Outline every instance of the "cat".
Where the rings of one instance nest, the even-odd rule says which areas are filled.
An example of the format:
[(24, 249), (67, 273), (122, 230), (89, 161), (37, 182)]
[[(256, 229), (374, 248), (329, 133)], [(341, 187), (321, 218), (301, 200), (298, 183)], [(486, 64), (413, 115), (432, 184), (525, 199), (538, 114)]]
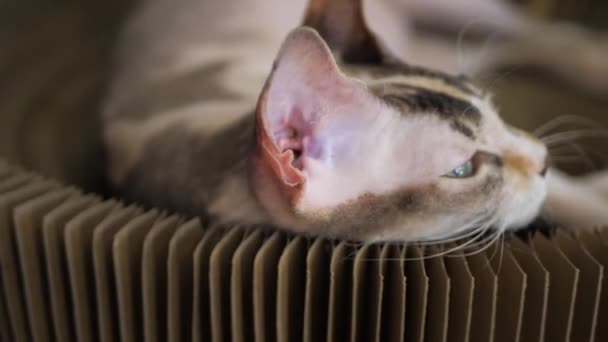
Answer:
[[(103, 111), (104, 135), (109, 157), (109, 177), (116, 190), (127, 199), (191, 215), (203, 215), (217, 221), (250, 224), (268, 224), (299, 233), (362, 241), (431, 241), (451, 239), (489, 230), (500, 232), (525, 226), (542, 211), (559, 223), (593, 225), (608, 222), (608, 216), (602, 208), (581, 208), (592, 212), (581, 220), (569, 220), (579, 209), (569, 192), (575, 188), (579, 197), (590, 189), (550, 169), (547, 148), (540, 140), (503, 122), (492, 104), (490, 94), (474, 85), (469, 78), (406, 64), (367, 27), (362, 1), (323, 0), (301, 1), (267, 0), (183, 1), (151, 0), (143, 2), (128, 23), (122, 38), (115, 75)], [(386, 1), (374, 1), (365, 6), (387, 17)]]

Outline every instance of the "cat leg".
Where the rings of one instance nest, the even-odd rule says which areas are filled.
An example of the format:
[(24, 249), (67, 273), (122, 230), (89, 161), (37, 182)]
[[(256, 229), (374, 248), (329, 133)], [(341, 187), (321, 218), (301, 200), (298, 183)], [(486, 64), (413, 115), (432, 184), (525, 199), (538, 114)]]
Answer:
[(608, 171), (604, 171), (591, 176), (575, 177), (569, 176), (556, 170), (551, 170), (548, 175), (548, 191), (546, 201), (542, 211), (541, 216), (547, 221), (558, 226), (573, 229), (591, 229), (608, 225)]
[(584, 176), (580, 178), (580, 182), (586, 186), (593, 189), (596, 192), (602, 196), (608, 199), (608, 170), (602, 170)]
[[(466, 55), (458, 57), (474, 61), (465, 65), (456, 65), (457, 70), (451, 71), (476, 74), (501, 65), (529, 65), (546, 69), (583, 90), (603, 97), (608, 89), (608, 35), (595, 33), (583, 27), (564, 22), (543, 20), (532, 17), (506, 1), (492, 0), (403, 0), (406, 11), (411, 20), (451, 29), (462, 34), (472, 31), (481, 32), (489, 38), (480, 44), (457, 47), (451, 56)], [(508, 39), (498, 41), (494, 38), (503, 37)]]

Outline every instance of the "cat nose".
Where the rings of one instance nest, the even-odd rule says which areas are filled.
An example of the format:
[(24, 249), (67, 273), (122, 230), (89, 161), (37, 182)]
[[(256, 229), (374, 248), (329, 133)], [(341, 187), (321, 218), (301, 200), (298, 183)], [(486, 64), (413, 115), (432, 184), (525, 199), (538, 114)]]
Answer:
[(551, 165), (549, 157), (546, 157), (543, 164), (542, 168), (539, 173), (542, 177), (545, 177)]

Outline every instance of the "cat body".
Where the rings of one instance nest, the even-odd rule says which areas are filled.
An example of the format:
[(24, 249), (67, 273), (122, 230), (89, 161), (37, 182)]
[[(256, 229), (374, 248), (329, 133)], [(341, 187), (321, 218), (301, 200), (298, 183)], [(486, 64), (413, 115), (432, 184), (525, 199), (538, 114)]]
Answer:
[[(183, 0), (176, 7), (172, 1), (146, 1), (129, 22), (121, 47), (117, 75), (104, 112), (106, 139), (110, 147), (110, 177), (113, 183), (122, 189), (127, 197), (144, 197), (147, 203), (199, 215), (203, 209), (210, 215), (251, 222), (264, 221), (264, 216), (249, 191), (245, 165), (254, 142), (254, 110), (258, 96), (282, 40), (287, 33), (300, 19), (305, 3), (301, 1), (300, 10), (292, 3), (277, 0), (263, 2), (232, 0), (223, 2)], [(271, 20), (262, 20), (266, 13), (282, 13)]]
[[(273, 1), (228, 0), (223, 2), (183, 0), (178, 4), (165, 0), (144, 1), (126, 28), (118, 58), (117, 72), (104, 109), (104, 133), (109, 155), (109, 174), (113, 185), (128, 199), (193, 215), (206, 215), (221, 221), (273, 225), (300, 232), (360, 240), (439, 240), (483, 230), (517, 228), (530, 222), (540, 211), (546, 196), (547, 149), (540, 141), (503, 123), (487, 95), (467, 79), (401, 63), (397, 46), (391, 53), (366, 29), (360, 2), (338, 1)], [(385, 2), (379, 1), (369, 11), (390, 24)], [(296, 28), (303, 21), (308, 27)]]

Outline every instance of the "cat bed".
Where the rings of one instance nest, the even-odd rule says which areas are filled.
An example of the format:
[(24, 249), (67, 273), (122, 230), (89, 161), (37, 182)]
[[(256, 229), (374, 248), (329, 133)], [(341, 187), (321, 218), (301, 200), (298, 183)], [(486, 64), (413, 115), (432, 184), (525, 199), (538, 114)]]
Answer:
[(525, 242), (516, 238), (498, 241), (481, 252), (448, 252), (454, 245), (356, 244), (286, 234), (258, 228), (207, 225), (159, 210), (147, 210), (112, 199), (105, 200), (1, 162), (0, 167), (0, 341), (254, 341), (530, 341), (608, 341), (608, 283), (603, 272), (608, 263), (608, 230), (570, 235), (560, 230), (552, 240), (538, 233)]
[[(502, 240), (476, 255), (453, 254), (425, 260), (421, 256), (440, 253), (454, 246), (423, 246), (394, 244), (357, 246), (343, 241), (328, 241), (245, 227), (210, 226), (159, 210), (148, 210), (99, 197), (103, 188), (103, 152), (97, 115), (116, 32), (126, 2), (21, 1), (4, 3), (0, 15), (0, 92), (0, 155), (12, 162), (62, 181), (54, 181), (0, 161), (0, 341), (223, 341), (321, 340), (342, 341), (446, 341), (563, 341), (608, 340), (608, 286), (603, 273), (608, 261), (607, 230), (573, 236), (560, 232), (551, 241), (538, 234), (525, 243), (517, 239)], [(503, 115), (519, 127), (533, 129), (557, 114), (582, 113), (605, 122), (606, 99), (592, 99), (543, 79), (535, 80), (509, 73), (510, 77), (489, 77)], [(95, 195), (62, 184), (77, 184)]]

